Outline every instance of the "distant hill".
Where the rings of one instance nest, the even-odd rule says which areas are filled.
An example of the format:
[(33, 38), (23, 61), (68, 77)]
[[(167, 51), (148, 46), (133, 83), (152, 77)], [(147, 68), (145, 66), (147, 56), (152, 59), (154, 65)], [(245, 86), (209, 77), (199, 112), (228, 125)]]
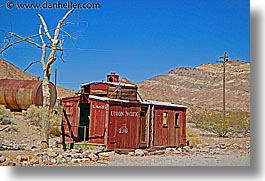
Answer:
[[(223, 69), (222, 64), (204, 64), (194, 68), (181, 67), (174, 69), (163, 75), (159, 75), (144, 81), (134, 83), (138, 86), (138, 90), (142, 98), (155, 100), (172, 102), (186, 105), (190, 108), (198, 108), (206, 110), (222, 110), (223, 101), (222, 97)], [(237, 60), (229, 60), (226, 64), (226, 109), (232, 111), (243, 111), (250, 112), (250, 63), (244, 62)], [(34, 76), (21, 70), (12, 64), (0, 58), (0, 78), (27, 79), (38, 79)], [(58, 98), (73, 96), (76, 91), (65, 89), (57, 86)], [(133, 83), (125, 78), (120, 78), (120, 81), (124, 83)]]
[[(166, 74), (157, 76), (144, 81), (136, 83), (139, 88), (139, 92), (142, 98), (147, 99), (152, 99), (162, 101), (166, 101), (183, 104), (194, 107), (198, 107), (206, 109), (217, 110), (222, 110), (223, 102), (223, 68), (222, 64), (204, 64), (194, 68), (189, 68), (183, 67), (172, 70)], [(226, 64), (226, 109), (233, 111), (243, 111), (250, 112), (250, 63), (243, 62), (238, 60), (229, 60)]]
[[(14, 65), (1, 58), (0, 59), (0, 79), (10, 79), (27, 80), (36, 80), (39, 78), (28, 73), (23, 71)], [(74, 95), (76, 91), (67, 89), (57, 86), (57, 98), (67, 97), (71, 96), (75, 96)]]

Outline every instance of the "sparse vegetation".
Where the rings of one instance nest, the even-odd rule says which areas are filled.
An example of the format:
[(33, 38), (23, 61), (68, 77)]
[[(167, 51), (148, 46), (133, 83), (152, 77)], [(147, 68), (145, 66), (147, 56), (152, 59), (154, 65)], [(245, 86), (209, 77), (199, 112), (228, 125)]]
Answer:
[(190, 122), (192, 122), (196, 124), (198, 128), (212, 132), (220, 136), (236, 136), (237, 134), (241, 134), (246, 135), (250, 130), (250, 113), (246, 112), (227, 112), (226, 116), (226, 120), (224, 123), (222, 112), (213, 112), (209, 113), (197, 113), (192, 115), (189, 121)]
[(11, 111), (9, 109), (5, 108), (5, 107), (4, 105), (0, 105), (0, 124), (7, 124), (11, 123), (10, 121), (13, 115)]
[[(61, 128), (62, 112), (62, 106), (60, 105), (54, 109), (50, 115), (49, 122), (50, 137), (60, 136), (61, 134)], [(39, 127), (40, 128), (41, 128), (42, 120), (41, 122), (42, 116), (42, 107), (34, 106), (36, 105), (32, 105), (25, 111), (23, 111), (23, 115), (25, 118), (25, 119), (29, 120), (31, 124)]]
[(187, 138), (188, 143), (189, 141), (189, 146), (194, 147), (196, 147), (196, 145), (201, 144), (204, 142), (199, 138), (198, 134), (195, 133), (193, 129), (187, 128), (186, 130)]

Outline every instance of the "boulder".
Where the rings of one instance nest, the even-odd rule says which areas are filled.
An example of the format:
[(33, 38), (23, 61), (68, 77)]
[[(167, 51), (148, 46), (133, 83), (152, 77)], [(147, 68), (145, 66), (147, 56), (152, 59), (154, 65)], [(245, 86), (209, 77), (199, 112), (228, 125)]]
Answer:
[(129, 151), (128, 156), (135, 156), (135, 153), (134, 152), (130, 152)]
[(6, 161), (6, 157), (1, 155), (0, 156), (0, 163), (2, 163)]
[(135, 156), (144, 156), (145, 154), (145, 152), (141, 149), (136, 149), (135, 152)]
[(10, 118), (6, 117), (3, 117), (1, 121), (0, 122), (1, 125), (10, 125), (11, 123), (11, 122)]

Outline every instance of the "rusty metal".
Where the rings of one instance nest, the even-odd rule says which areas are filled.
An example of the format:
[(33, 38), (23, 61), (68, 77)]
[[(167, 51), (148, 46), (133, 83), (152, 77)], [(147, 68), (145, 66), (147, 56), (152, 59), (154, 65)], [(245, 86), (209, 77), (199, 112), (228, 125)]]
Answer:
[[(25, 80), (5, 79), (0, 79), (0, 104), (4, 105), (10, 109), (13, 110), (23, 110), (27, 109), (30, 105), (42, 106), (43, 97), (42, 90), (42, 81), (32, 80)], [(56, 86), (55, 88), (54, 84), (50, 83), (51, 103), (52, 108), (55, 104), (57, 97)]]

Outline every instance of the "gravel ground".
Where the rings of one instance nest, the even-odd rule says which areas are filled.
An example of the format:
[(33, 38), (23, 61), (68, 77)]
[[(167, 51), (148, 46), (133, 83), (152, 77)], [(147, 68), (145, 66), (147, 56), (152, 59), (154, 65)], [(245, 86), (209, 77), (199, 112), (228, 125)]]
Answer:
[(179, 155), (165, 155), (153, 156), (133, 157), (126, 155), (117, 155), (111, 156), (109, 160), (107, 161), (90, 162), (86, 163), (81, 163), (80, 166), (250, 166), (250, 155), (246, 153), (241, 153), (243, 154), (238, 153), (240, 154), (226, 155), (216, 155), (212, 156), (202, 155), (187, 155), (183, 156)]
[[(207, 143), (208, 147), (214, 147), (213, 150), (206, 152), (202, 151), (206, 148), (202, 148), (200, 152), (191, 152), (179, 154), (175, 154), (171, 153), (167, 154), (157, 155), (139, 156), (121, 155), (114, 152), (108, 152), (108, 159), (104, 160), (100, 159), (96, 161), (82, 161), (78, 163), (74, 163), (52, 164), (55, 166), (250, 166), (250, 148), (247, 148), (250, 142), (250, 138), (223, 138), (208, 136), (200, 136), (203, 142)], [(12, 125), (8, 125), (8, 127), (13, 129), (6, 129), (0, 132), (0, 142), (4, 145), (25, 145), (25, 150), (19, 150), (15, 151), (11, 150), (0, 151), (0, 154), (11, 160), (15, 160), (18, 155), (25, 156), (33, 155), (37, 152), (42, 152), (42, 150), (31, 151), (30, 148), (34, 146), (40, 147), (40, 137), (39, 130), (27, 122), (29, 121), (23, 120), (23, 116), (16, 116), (16, 119), (12, 119)], [(215, 150), (216, 145), (218, 145), (223, 142), (227, 147), (224, 149)], [(214, 154), (211, 152), (216, 151)], [(196, 129), (192, 130), (196, 132)]]

